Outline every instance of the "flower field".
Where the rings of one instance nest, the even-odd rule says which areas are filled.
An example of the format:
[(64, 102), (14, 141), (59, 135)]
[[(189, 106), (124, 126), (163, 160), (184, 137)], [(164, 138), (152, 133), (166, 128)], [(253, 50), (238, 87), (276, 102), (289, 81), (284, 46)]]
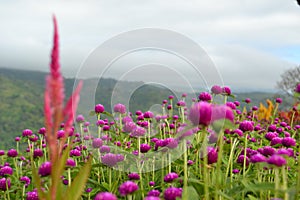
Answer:
[(136, 111), (131, 113), (121, 102), (113, 106), (113, 113), (108, 113), (100, 100), (91, 111), (94, 121), (85, 121), (85, 116), (73, 114), (79, 101), (80, 91), (83, 83), (80, 82), (69, 100), (65, 101), (63, 79), (60, 71), (59, 56), (58, 33), (55, 17), (54, 43), (51, 56), (50, 72), (46, 79), (44, 106), (45, 127), (35, 130), (25, 126), (19, 137), (15, 138), (16, 145), (14, 149), (0, 150), (0, 197), (7, 200), (20, 199), (32, 200), (43, 199), (93, 199), (97, 200), (134, 199), (156, 200), (161, 199), (169, 200), (184, 199), (275, 199), (300, 199), (300, 164), (299, 160), (300, 144), (300, 127), (299, 110), (300, 83), (295, 86), (295, 103), (286, 114), (278, 109), (283, 100), (279, 98), (269, 100), (269, 109), (257, 105), (252, 105), (250, 97), (242, 102), (235, 101), (230, 87), (214, 85), (209, 92), (200, 92), (198, 99), (192, 99), (184, 93), (177, 102), (172, 95), (161, 101), (162, 113)]

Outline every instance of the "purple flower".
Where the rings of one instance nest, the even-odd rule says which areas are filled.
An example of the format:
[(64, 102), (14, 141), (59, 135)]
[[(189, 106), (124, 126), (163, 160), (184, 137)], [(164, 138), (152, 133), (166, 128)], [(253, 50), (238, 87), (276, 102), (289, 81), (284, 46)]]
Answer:
[(0, 171), (0, 176), (11, 175), (13, 174), (13, 169), (9, 166), (5, 166), (1, 168)]
[(103, 142), (101, 138), (95, 138), (92, 143), (92, 147), (94, 148), (98, 148), (102, 146), (103, 144)]
[(144, 118), (149, 119), (149, 118), (153, 118), (154, 116), (154, 114), (150, 111), (148, 111), (143, 114)]
[(223, 94), (227, 95), (231, 95), (231, 89), (229, 87), (225, 86), (222, 88), (222, 90)]
[(22, 135), (24, 137), (31, 136), (33, 134), (32, 130), (28, 129), (24, 129), (26, 130), (23, 130)]
[(112, 167), (116, 165), (118, 161), (117, 156), (115, 154), (109, 153), (107, 154), (106, 154), (103, 156), (101, 156), (101, 162), (106, 165), (110, 167)]
[(31, 191), (27, 192), (26, 199), (27, 200), (39, 200), (37, 191), (36, 190), (35, 188), (33, 191)]
[(101, 146), (99, 150), (101, 154), (102, 153), (109, 153), (110, 151), (110, 147), (105, 145), (104, 145), (102, 146)]
[(17, 150), (13, 149), (9, 149), (11, 150), (8, 150), (7, 155), (9, 157), (17, 157), (18, 153)]
[(124, 183), (120, 185), (119, 190), (119, 192), (121, 196), (125, 196), (133, 193), (139, 189), (138, 185), (135, 183), (131, 181), (128, 181), (124, 182)]
[(103, 105), (102, 104), (98, 104), (96, 105), (95, 106), (94, 110), (97, 114), (102, 113), (103, 113), (105, 109)]
[(122, 104), (118, 103), (120, 104), (116, 104), (114, 107), (114, 112), (122, 114), (125, 114), (126, 112), (126, 106)]
[(189, 117), (190, 120), (195, 126), (200, 125), (208, 126), (211, 122), (212, 118), (212, 104), (205, 102), (198, 102), (200, 103), (196, 103), (190, 108)]
[(28, 186), (31, 182), (30, 178), (26, 176), (24, 176), (20, 178), (21, 183), (22, 182), (25, 182), (25, 187), (29, 187)]
[(75, 167), (76, 166), (76, 162), (71, 158), (68, 158), (66, 162), (66, 167)]
[(279, 155), (273, 154), (275, 155), (273, 155), (267, 160), (268, 164), (272, 164), (277, 166), (280, 167), (287, 164), (286, 159)]
[(189, 165), (193, 165), (195, 163), (191, 160), (188, 160), (187, 163)]
[(11, 185), (11, 182), (9, 178), (1, 178), (0, 181), (0, 190), (5, 191), (8, 189), (10, 189)]
[(149, 184), (149, 186), (153, 187), (155, 184), (155, 182), (154, 181), (150, 181)]
[(124, 124), (123, 131), (128, 133), (133, 131), (136, 127), (136, 124), (134, 122), (130, 121), (131, 122), (127, 122)]
[(151, 148), (151, 146), (150, 145), (145, 143), (146, 144), (141, 144), (140, 147), (140, 152), (143, 153), (147, 153)]
[(129, 181), (130, 180), (140, 180), (140, 177), (138, 173), (132, 173), (128, 174)]
[(256, 154), (255, 154), (250, 157), (250, 161), (253, 163), (264, 162), (266, 162), (266, 160), (265, 156), (261, 155), (263, 154), (258, 153)]
[(232, 102), (227, 102), (226, 105), (227, 106), (231, 108), (233, 110), (237, 109), (236, 108), (236, 104), (235, 104)]
[(173, 182), (174, 180), (178, 178), (178, 174), (174, 172), (172, 172), (168, 174), (164, 177), (164, 182), (169, 183)]
[(113, 194), (109, 192), (102, 192), (98, 193), (95, 197), (94, 200), (117, 200), (117, 197)]
[(300, 93), (300, 83), (298, 83), (295, 88), (295, 92), (298, 93)]
[(282, 99), (280, 98), (276, 98), (275, 102), (276, 100), (276, 103), (281, 104), (282, 103)]
[(238, 169), (234, 169), (233, 168), (232, 173), (237, 174), (241, 171)]
[[(240, 155), (237, 160), (237, 164), (238, 163), (243, 165), (245, 156), (244, 155)], [(250, 165), (249, 164), (249, 159), (246, 155), (246, 166)]]
[(218, 153), (216, 149), (213, 147), (207, 147), (207, 148), (208, 164), (212, 164), (217, 162), (218, 157)]
[(45, 135), (46, 131), (46, 129), (47, 128), (43, 127), (39, 129), (38, 133), (42, 135)]
[(270, 141), (273, 141), (271, 140), (279, 135), (275, 132), (269, 132), (265, 134), (265, 138)]
[(265, 146), (264, 148), (263, 146), (263, 150), (262, 154), (265, 156), (270, 156), (274, 154), (275, 153), (275, 149), (269, 146)]
[(278, 144), (282, 144), (282, 138), (278, 137), (275, 137), (271, 140), (271, 144), (269, 145), (273, 146)]
[(78, 156), (76, 157), (81, 156), (81, 151), (77, 149), (74, 149), (70, 151), (70, 156)]
[(42, 176), (47, 176), (51, 174), (51, 162), (47, 161), (43, 163), (42, 163), (38, 171), (38, 173)]
[(276, 125), (273, 124), (268, 127), (268, 131), (273, 132), (277, 131), (276, 130)]
[(164, 196), (165, 200), (176, 200), (178, 196), (180, 199), (182, 195), (182, 188), (168, 187), (170, 188), (167, 188), (164, 192)]
[(253, 131), (254, 127), (253, 126), (253, 122), (252, 121), (248, 121), (246, 120), (242, 122), (239, 124), (239, 129), (243, 131), (244, 132), (249, 131)]
[[(290, 157), (293, 156), (294, 152), (293, 154), (293, 150), (291, 149), (287, 149), (281, 148), (277, 150), (276, 154), (279, 155), (285, 155)], [(290, 151), (291, 150), (292, 150), (292, 152)]]
[(83, 123), (84, 121), (84, 116), (82, 115), (78, 115), (76, 118), (76, 122), (79, 123)]
[(38, 148), (34, 150), (33, 154), (34, 158), (38, 157), (42, 157), (44, 155), (42, 150)]
[(149, 197), (150, 196), (155, 197), (159, 197), (160, 195), (160, 191), (158, 190), (150, 190), (147, 195)]
[(1, 156), (5, 155), (5, 151), (4, 150), (0, 150), (0, 156)]
[(183, 107), (187, 105), (186, 104), (183, 100), (179, 100), (176, 105), (179, 107)]
[(204, 101), (209, 102), (212, 100), (212, 97), (210, 93), (206, 92), (201, 92), (203, 93), (200, 93), (199, 97), (198, 97), (200, 101)]
[(295, 146), (296, 144), (296, 140), (294, 138), (288, 137), (286, 137), (282, 139), (282, 145), (286, 146), (287, 147)]
[(132, 136), (135, 137), (140, 137), (145, 135), (146, 131), (145, 129), (139, 126), (136, 126), (136, 127), (131, 133)]
[(246, 98), (245, 101), (247, 104), (251, 103), (251, 99), (250, 98)]
[(215, 85), (213, 87), (212, 85), (211, 92), (214, 94), (221, 94), (223, 91), (221, 86)]

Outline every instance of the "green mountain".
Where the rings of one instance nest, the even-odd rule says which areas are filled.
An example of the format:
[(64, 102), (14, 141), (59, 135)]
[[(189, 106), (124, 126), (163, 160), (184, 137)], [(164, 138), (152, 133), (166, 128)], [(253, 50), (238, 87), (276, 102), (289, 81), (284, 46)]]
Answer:
[[(19, 70), (13, 69), (0, 68), (0, 149), (7, 149), (15, 146), (14, 138), (21, 135), (23, 130), (27, 128), (31, 129), (36, 132), (39, 128), (43, 127), (44, 122), (43, 115), (43, 101), (44, 85), (46, 73), (44, 72)], [(159, 104), (170, 95), (181, 96), (181, 93), (175, 93), (165, 88), (159, 87), (155, 85), (144, 85), (138, 82), (126, 82), (128, 81), (118, 82), (113, 79), (101, 79), (98, 83), (98, 79), (86, 79), (84, 83), (83, 89), (81, 93), (81, 98), (77, 114), (82, 114), (88, 118), (89, 111), (93, 110), (93, 105), (100, 103), (104, 105), (107, 111), (111, 111), (112, 104), (117, 103), (124, 103), (129, 100), (129, 111), (141, 110), (145, 111), (149, 110), (153, 105)], [(240, 101), (250, 96), (253, 102), (252, 105), (256, 105), (268, 98), (274, 98), (274, 94), (268, 93), (242, 93), (236, 94), (236, 100)], [(70, 96), (73, 90), (75, 79), (65, 78), (66, 98)], [(89, 95), (94, 93), (94, 99)], [(230, 102), (235, 99), (229, 98)], [(188, 99), (192, 99), (190, 94)], [(123, 86), (116, 88), (114, 86)], [(174, 98), (174, 102), (178, 101)], [(94, 88), (95, 84), (98, 87)], [(128, 94), (130, 97), (128, 100)], [(287, 103), (285, 105), (291, 105)]]

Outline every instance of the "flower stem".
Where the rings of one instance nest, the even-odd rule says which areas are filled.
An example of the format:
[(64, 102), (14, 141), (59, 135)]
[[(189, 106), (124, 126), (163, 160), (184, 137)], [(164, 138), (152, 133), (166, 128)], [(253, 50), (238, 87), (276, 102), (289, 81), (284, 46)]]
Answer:
[(186, 140), (183, 140), (183, 144), (184, 158), (184, 180), (183, 191), (183, 195), (182, 199), (185, 200), (189, 199), (188, 198), (187, 187), (188, 182), (187, 184), (188, 178), (188, 173), (187, 158), (187, 153)]

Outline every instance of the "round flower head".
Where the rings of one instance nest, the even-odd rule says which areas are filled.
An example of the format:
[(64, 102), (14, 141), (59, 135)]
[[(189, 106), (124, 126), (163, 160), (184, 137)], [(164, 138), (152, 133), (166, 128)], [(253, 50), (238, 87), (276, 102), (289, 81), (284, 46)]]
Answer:
[(68, 158), (66, 162), (66, 167), (75, 167), (76, 166), (76, 162), (71, 158)]
[(143, 114), (144, 118), (149, 119), (149, 118), (153, 118), (154, 116), (154, 114), (150, 111), (148, 111)]
[(278, 134), (275, 132), (269, 132), (265, 134), (265, 138), (270, 141), (272, 141), (273, 138), (278, 137)]
[(140, 152), (143, 153), (147, 153), (151, 148), (151, 146), (150, 145), (145, 143), (146, 144), (141, 144), (140, 147)]
[(281, 104), (282, 103), (282, 99), (280, 98), (276, 98), (275, 102), (276, 100), (276, 103)]
[(9, 178), (1, 178), (0, 181), (0, 190), (5, 191), (8, 189), (10, 189), (11, 185), (11, 182)]
[(174, 180), (178, 178), (178, 174), (174, 172), (172, 172), (168, 174), (164, 177), (164, 182), (169, 183), (173, 182)]
[(102, 104), (98, 104), (96, 105), (95, 106), (94, 110), (97, 114), (102, 113), (103, 113), (105, 109), (103, 105)]
[(21, 182), (25, 182), (25, 187), (29, 187), (28, 186), (31, 182), (30, 178), (26, 176), (24, 176), (19, 179)]
[(45, 135), (46, 131), (46, 129), (47, 128), (43, 127), (39, 129), (38, 133), (42, 135)]
[[(240, 155), (237, 160), (237, 164), (238, 163), (243, 165), (245, 156), (244, 155)], [(249, 159), (246, 155), (246, 166), (250, 165), (249, 164)]]
[(102, 192), (98, 193), (95, 197), (94, 200), (117, 200), (117, 197), (113, 194), (109, 192)]
[(116, 155), (111, 153), (107, 153), (109, 154), (105, 154), (104, 156), (101, 156), (101, 162), (106, 165), (110, 167), (112, 167), (116, 165), (118, 161), (118, 159)]
[(175, 200), (179, 197), (180, 199), (182, 195), (182, 189), (180, 188), (171, 187), (167, 188), (164, 192), (164, 199), (167, 200)]
[(271, 144), (269, 145), (273, 146), (278, 144), (282, 144), (282, 138), (278, 137), (275, 137), (271, 140)]
[(131, 181), (128, 181), (124, 182), (124, 183), (120, 185), (119, 190), (119, 192), (121, 196), (125, 196), (133, 193), (139, 189), (138, 185), (135, 183)]
[(33, 134), (32, 130), (28, 129), (24, 129), (26, 130), (23, 130), (22, 135), (23, 137), (30, 136)]
[(26, 199), (27, 200), (39, 200), (38, 195), (38, 193), (36, 189), (35, 190), (27, 192)]
[(18, 142), (20, 141), (20, 137), (15, 137), (15, 141)]
[(145, 135), (146, 131), (145, 129), (139, 126), (136, 126), (136, 127), (131, 133), (132, 136), (135, 137), (140, 137)]
[(251, 103), (251, 99), (250, 98), (246, 98), (245, 101), (247, 104)]
[(98, 148), (102, 146), (103, 144), (103, 142), (101, 138), (95, 138), (92, 143), (92, 147), (94, 148)]
[(147, 196), (158, 197), (160, 196), (160, 191), (158, 190), (150, 190), (147, 195)]
[(231, 108), (233, 110), (237, 109), (236, 108), (236, 104), (235, 104), (232, 102), (227, 102), (226, 105), (227, 106)]
[(200, 103), (196, 103), (190, 108), (189, 117), (190, 121), (196, 126), (197, 125), (202, 125), (207, 126), (211, 123), (212, 117), (212, 106), (210, 103), (204, 102), (198, 102)]
[(17, 157), (18, 153), (17, 150), (13, 149), (11, 149), (7, 152), (7, 156), (10, 157)]
[(212, 164), (217, 162), (218, 157), (218, 153), (216, 149), (212, 147), (207, 147), (207, 148), (208, 164)]
[(84, 118), (83, 115), (78, 115), (76, 119), (76, 122), (79, 123), (80, 123), (84, 122)]
[(231, 95), (231, 89), (229, 87), (225, 86), (222, 88), (222, 90), (223, 94), (227, 95)]
[(176, 105), (180, 107), (182, 107), (186, 106), (186, 103), (184, 101), (180, 100), (181, 101), (178, 101)]
[(282, 145), (286, 146), (287, 147), (295, 146), (296, 144), (296, 140), (294, 138), (288, 137), (286, 137), (282, 139)]
[(258, 153), (256, 154), (255, 154), (250, 157), (250, 161), (253, 163), (264, 162), (266, 162), (266, 160), (265, 156), (261, 155), (263, 154)]
[(213, 87), (212, 85), (211, 92), (214, 94), (221, 94), (222, 92), (223, 91), (221, 86), (215, 85)]
[(270, 156), (274, 154), (275, 153), (275, 149), (269, 146), (265, 146), (264, 148), (263, 146), (263, 150), (262, 154), (266, 156)]
[(250, 121), (244, 120), (246, 121), (241, 122), (239, 126), (239, 129), (243, 131), (244, 132), (249, 131), (253, 131), (254, 130), (253, 123), (254, 122)]
[(43, 152), (43, 150), (42, 150), (38, 148), (34, 150), (33, 154), (34, 158), (41, 157), (44, 155)]
[(42, 164), (41, 165), (38, 171), (38, 173), (42, 176), (47, 176), (51, 174), (51, 162), (47, 161)]
[(204, 101), (209, 102), (212, 100), (212, 97), (210, 93), (206, 92), (201, 92), (203, 93), (200, 93), (199, 97), (198, 97), (200, 101)]
[(286, 159), (279, 155), (273, 154), (275, 155), (273, 155), (267, 160), (268, 164), (272, 164), (278, 167), (280, 167), (287, 164)]
[(0, 176), (11, 175), (13, 174), (13, 169), (9, 166), (5, 166), (1, 168), (0, 171)]
[(232, 173), (237, 174), (241, 171), (238, 169), (234, 169), (233, 168)]
[(149, 184), (149, 186), (153, 187), (154, 185), (155, 187), (155, 182), (154, 181), (150, 181)]
[(132, 173), (128, 174), (129, 181), (130, 180), (140, 180), (140, 177), (138, 173)]
[(99, 150), (101, 154), (102, 153), (109, 153), (110, 151), (110, 147), (105, 145), (104, 145), (102, 146), (101, 146)]
[(118, 103), (120, 104), (116, 104), (114, 107), (114, 112), (122, 114), (125, 114), (126, 112), (126, 106), (122, 104)]

